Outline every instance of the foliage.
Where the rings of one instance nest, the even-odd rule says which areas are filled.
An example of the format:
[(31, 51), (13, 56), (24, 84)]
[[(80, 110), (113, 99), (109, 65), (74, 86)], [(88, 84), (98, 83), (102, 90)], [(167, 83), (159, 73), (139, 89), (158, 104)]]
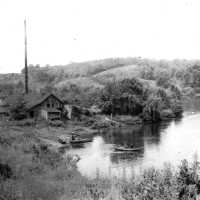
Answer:
[[(142, 116), (143, 119), (147, 121), (157, 121), (165, 119), (167, 117), (171, 117), (177, 114), (182, 112), (182, 105), (181, 103), (182, 99), (182, 95), (179, 88), (174, 84), (169, 84), (166, 88), (162, 87), (146, 85), (137, 79), (135, 78), (133, 79), (126, 79), (122, 81), (110, 83), (106, 85), (101, 94), (100, 97), (102, 103), (101, 105), (102, 111), (106, 114), (117, 114), (124, 115), (122, 114), (138, 115)], [(168, 115), (166, 115), (166, 110), (168, 110)]]
[(164, 106), (164, 104), (161, 98), (152, 97), (154, 98), (149, 98), (145, 105), (145, 106), (143, 110), (143, 119), (146, 121), (155, 121), (155, 122), (160, 120), (160, 113)]
[(26, 118), (26, 103), (24, 97), (24, 95), (19, 93), (20, 94), (17, 94), (10, 96), (6, 99), (6, 104), (9, 105), (9, 109), (11, 116), (12, 119), (17, 120), (21, 120)]
[(107, 84), (100, 95), (101, 105), (102, 111), (107, 114), (112, 114), (110, 113), (117, 114), (127, 114), (127, 113), (135, 115), (141, 112), (142, 104), (141, 100), (143, 95), (143, 86), (137, 79), (133, 79), (129, 80), (130, 79), (126, 79), (124, 80), (119, 82), (115, 82)]

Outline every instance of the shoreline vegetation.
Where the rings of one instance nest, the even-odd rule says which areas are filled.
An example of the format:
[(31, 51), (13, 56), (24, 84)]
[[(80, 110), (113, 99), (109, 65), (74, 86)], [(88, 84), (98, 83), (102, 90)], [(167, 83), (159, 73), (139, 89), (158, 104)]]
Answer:
[(22, 127), (14, 125), (9, 127), (1, 123), (0, 146), (0, 198), (8, 200), (35, 199), (48, 199), (52, 200), (61, 199), (65, 200), (80, 199), (93, 199), (97, 200), (104, 199), (124, 199), (122, 200), (140, 199), (196, 199), (200, 191), (200, 179), (199, 175), (200, 169), (200, 164), (195, 155), (193, 163), (188, 163), (185, 159), (181, 162), (179, 167), (175, 168), (169, 164), (165, 164), (162, 169), (150, 168), (141, 172), (140, 176), (136, 175), (129, 179), (125, 175), (122, 179), (112, 178), (103, 178), (98, 176), (93, 179), (89, 179), (81, 175), (76, 168), (76, 163), (72, 156), (63, 154), (57, 151), (54, 144), (46, 143), (45, 139), (55, 137), (56, 128), (51, 127), (48, 131), (43, 128), (34, 127), (30, 128), (29, 126)]
[(23, 93), (24, 86), (23, 82), (24, 70), (19, 74), (12, 74), (0, 75), (0, 105), (4, 101), (11, 114), (11, 120), (0, 121), (0, 199), (12, 200), (47, 199), (51, 200), (80, 199), (121, 199), (125, 200), (138, 199), (196, 199), (200, 192), (199, 163), (196, 159), (191, 165), (184, 159), (177, 170), (167, 164), (163, 169), (159, 170), (152, 168), (143, 172), (140, 177), (135, 177), (129, 181), (125, 180), (97, 178), (92, 180), (82, 176), (76, 168), (76, 162), (71, 155), (66, 157), (59, 149), (58, 137), (69, 136), (74, 132), (84, 138), (98, 133), (107, 128), (140, 125), (144, 123), (155, 123), (180, 117), (184, 109), (184, 105), (190, 101), (190, 97), (200, 93), (200, 61), (192, 61), (180, 60), (168, 61), (162, 60), (158, 61), (138, 58), (118, 58), (82, 63), (75, 63), (65, 66), (29, 66), (29, 77), (30, 93), (39, 94), (55, 93), (67, 104), (75, 106), (76, 110), (72, 120), (63, 115), (63, 121), (57, 122), (48, 122), (26, 119), (26, 104)]

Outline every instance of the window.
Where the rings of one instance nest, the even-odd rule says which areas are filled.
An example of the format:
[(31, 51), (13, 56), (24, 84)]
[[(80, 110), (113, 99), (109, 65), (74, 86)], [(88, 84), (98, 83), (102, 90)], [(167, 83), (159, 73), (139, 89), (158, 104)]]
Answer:
[(54, 108), (54, 103), (52, 103), (52, 108)]
[(50, 104), (48, 102), (47, 104), (47, 108), (50, 108)]

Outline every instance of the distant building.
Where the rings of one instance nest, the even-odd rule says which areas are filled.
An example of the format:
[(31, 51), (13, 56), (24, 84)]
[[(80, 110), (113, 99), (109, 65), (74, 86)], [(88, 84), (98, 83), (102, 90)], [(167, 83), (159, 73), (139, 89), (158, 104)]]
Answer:
[(46, 120), (59, 120), (61, 119), (61, 115), (64, 107), (64, 105), (63, 101), (53, 94), (50, 94), (44, 97), (40, 97), (32, 94), (33, 95), (27, 95), (26, 97), (26, 101), (27, 113), (29, 118), (39, 119), (42, 118)]

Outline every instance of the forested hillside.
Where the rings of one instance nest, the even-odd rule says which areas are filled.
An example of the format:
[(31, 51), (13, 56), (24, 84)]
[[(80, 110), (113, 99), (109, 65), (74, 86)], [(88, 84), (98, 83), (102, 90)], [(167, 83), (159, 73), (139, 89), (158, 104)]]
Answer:
[[(101, 90), (109, 83), (114, 83), (128, 79), (137, 78), (142, 83), (152, 88), (160, 87), (170, 93), (169, 88), (170, 85), (175, 85), (185, 97), (200, 92), (200, 60), (175, 60), (171, 61), (163, 60), (154, 60), (138, 58), (112, 58), (108, 59), (78, 63), (73, 63), (63, 66), (43, 66), (35, 65), (37, 66), (29, 65), (29, 86), (31, 91), (43, 93), (54, 92), (60, 95), (64, 99), (66, 99), (70, 102), (75, 102), (87, 106), (87, 104), (91, 105), (91, 100), (93, 103)], [(0, 95), (7, 95), (15, 93), (23, 92), (23, 75), (24, 71), (22, 70), (21, 74), (4, 74), (0, 75), (0, 89), (1, 87)]]

